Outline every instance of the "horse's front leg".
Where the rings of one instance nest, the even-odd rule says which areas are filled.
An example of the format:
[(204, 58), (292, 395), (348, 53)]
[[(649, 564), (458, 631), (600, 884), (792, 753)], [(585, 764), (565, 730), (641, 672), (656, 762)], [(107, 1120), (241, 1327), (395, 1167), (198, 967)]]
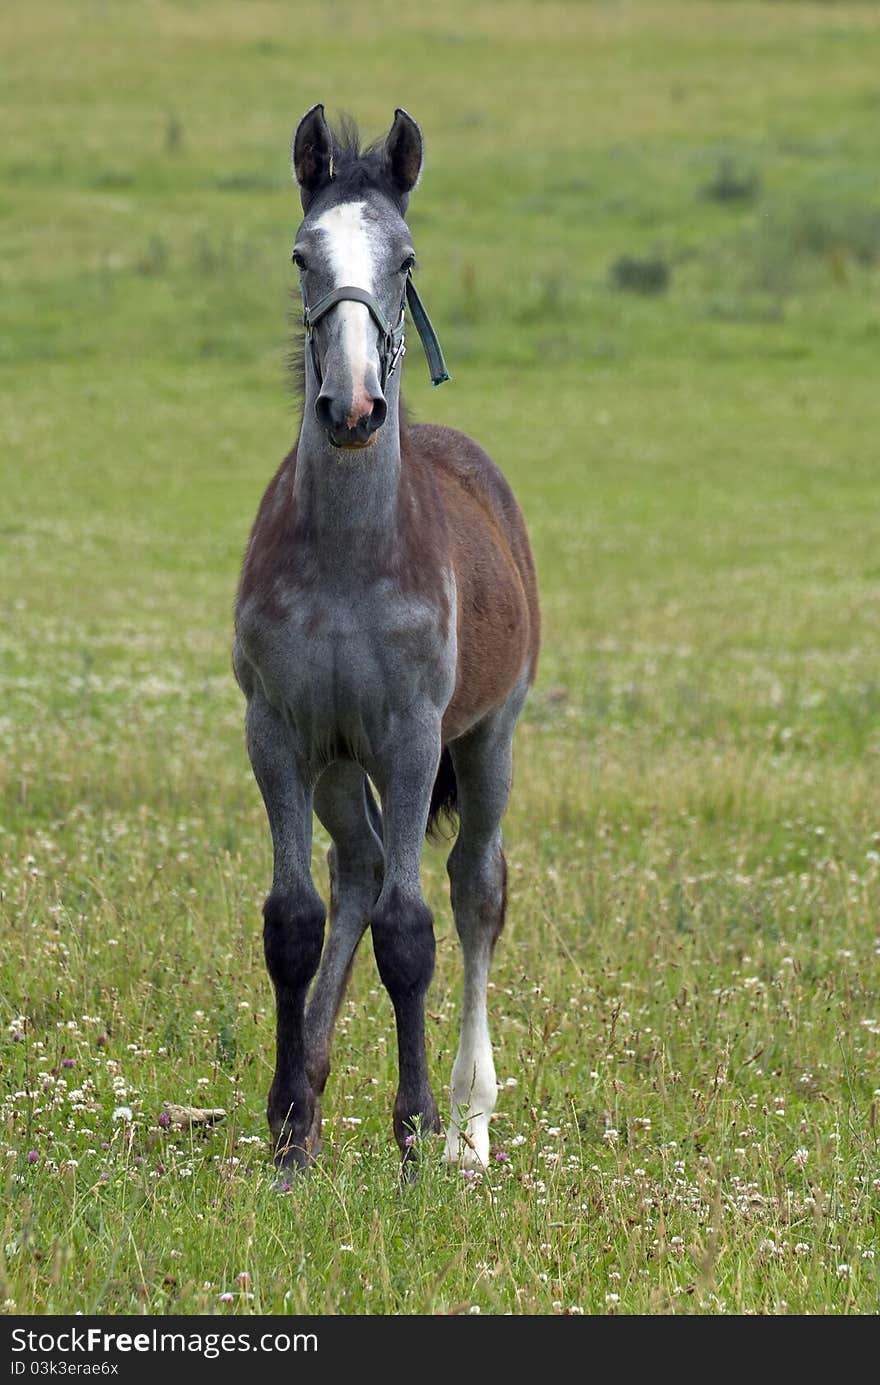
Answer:
[(264, 800), (273, 839), (274, 861), (272, 889), (264, 904), (264, 951), (276, 998), (276, 1066), (266, 1109), (278, 1168), (304, 1168), (309, 1158), (309, 1132), (313, 1122), (315, 1099), (305, 1066), (304, 1008), (307, 989), (320, 961), (324, 932), (325, 908), (312, 883), (310, 868), (312, 823), (312, 801), (308, 774), (285, 722), (257, 692), (249, 700), (247, 716), (247, 744), (252, 766)]
[(432, 716), (416, 726), (408, 725), (386, 750), (373, 772), (382, 796), (386, 864), (383, 888), (370, 916), (373, 945), (380, 976), (394, 1007), (398, 1041), (399, 1083), (394, 1109), (394, 1131), (406, 1172), (413, 1162), (415, 1135), (439, 1132), (439, 1118), (427, 1071), (424, 1016), (425, 996), (433, 973), (435, 952), (432, 916), (421, 893), (420, 864), (431, 794), (441, 750), (439, 717)]

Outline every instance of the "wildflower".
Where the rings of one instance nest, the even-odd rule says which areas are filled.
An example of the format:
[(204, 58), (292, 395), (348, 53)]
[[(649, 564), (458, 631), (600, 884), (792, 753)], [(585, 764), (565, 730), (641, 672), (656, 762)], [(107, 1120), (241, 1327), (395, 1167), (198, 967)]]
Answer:
[(851, 1265), (843, 1263), (837, 1266), (837, 1273), (840, 1278), (847, 1279), (851, 1276)]
[(805, 1148), (798, 1148), (795, 1152), (792, 1157), (793, 1162), (797, 1168), (802, 1169), (806, 1166), (807, 1161), (809, 1157), (809, 1151)]
[(495, 1152), (494, 1159), (501, 1163), (509, 1162), (509, 1155), (505, 1152), (500, 1150)]
[(409, 1149), (416, 1145), (417, 1141), (417, 1136), (413, 1133), (409, 1133), (405, 1138), (405, 1144)]
[(236, 1281), (240, 1287), (245, 1289), (249, 1287), (251, 1280), (250, 1274), (246, 1271), (242, 1271), (237, 1276)]
[(61, 1066), (64, 1068), (73, 1068), (75, 1065), (75, 1059), (71, 1057), (66, 1057), (61, 1059)]
[(158, 1125), (163, 1129), (168, 1129), (171, 1124), (171, 1119), (170, 1114), (166, 1111), (162, 1111), (158, 1117)]
[(229, 1291), (219, 1294), (219, 1301), (224, 1304), (232, 1304), (234, 1301), (234, 1295)]
[(127, 1123), (132, 1121), (133, 1117), (133, 1112), (130, 1106), (121, 1105), (113, 1109), (113, 1120)]
[(30, 1150), (27, 1155), (27, 1162), (30, 1164), (35, 1164), (39, 1159), (39, 1153), (35, 1150)]
[(606, 1293), (605, 1298), (606, 1305), (616, 1305), (619, 1301), (619, 1295), (616, 1293)]

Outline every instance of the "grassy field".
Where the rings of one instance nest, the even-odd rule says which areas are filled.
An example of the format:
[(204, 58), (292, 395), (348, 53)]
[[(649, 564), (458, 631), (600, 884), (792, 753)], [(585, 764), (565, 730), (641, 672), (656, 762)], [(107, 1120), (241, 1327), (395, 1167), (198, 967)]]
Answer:
[[(0, 89), (0, 423), (2, 1031), (0, 1302), (8, 1313), (874, 1313), (880, 1308), (878, 1109), (880, 1102), (880, 474), (878, 466), (880, 8), (872, 5), (660, 0), (420, 5), (32, 2), (4, 13)], [(542, 672), (518, 736), (516, 787), (506, 826), (513, 898), (491, 992), (500, 1093), (491, 1171), (468, 1178), (429, 1158), (420, 1182), (401, 1193), (391, 1126), (396, 1059), (391, 1012), (367, 944), (340, 1021), (321, 1164), (286, 1196), (272, 1193), (264, 1116), (274, 1025), (258, 912), (270, 878), (269, 834), (244, 750), (241, 699), (230, 672), (231, 608), (243, 544), (262, 489), (296, 432), (297, 408), (285, 375), (295, 281), (287, 258), (299, 217), (286, 154), (294, 121), (315, 100), (355, 113), (370, 138), (386, 130), (399, 103), (423, 124), (429, 163), (410, 210), (424, 293), (455, 380), (435, 396), (414, 347), (405, 385), (414, 415), (463, 426), (491, 451), (514, 484), (533, 533), (546, 621)], [(441, 1098), (455, 1051), (460, 968), (440, 849), (426, 848), (424, 875), (439, 942), (428, 1029), (432, 1075)], [(179, 1136), (159, 1119), (169, 1101), (225, 1107), (228, 1119), (212, 1134)], [(315, 879), (327, 882), (319, 833)]]

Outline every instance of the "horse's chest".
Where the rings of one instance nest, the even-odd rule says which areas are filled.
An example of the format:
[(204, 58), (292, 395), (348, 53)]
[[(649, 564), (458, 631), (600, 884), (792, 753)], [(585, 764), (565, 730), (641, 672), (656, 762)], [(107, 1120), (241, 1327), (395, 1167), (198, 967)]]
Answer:
[(419, 603), (396, 600), (380, 587), (374, 591), (342, 597), (303, 592), (291, 597), (283, 615), (270, 618), (255, 608), (241, 611), (237, 631), (240, 649), (256, 674), (271, 705), (284, 712), (291, 724), (310, 742), (334, 738), (357, 745), (375, 743), (390, 720), (423, 703), (444, 708), (454, 685), (455, 661), (454, 640), (442, 628), (435, 613)]

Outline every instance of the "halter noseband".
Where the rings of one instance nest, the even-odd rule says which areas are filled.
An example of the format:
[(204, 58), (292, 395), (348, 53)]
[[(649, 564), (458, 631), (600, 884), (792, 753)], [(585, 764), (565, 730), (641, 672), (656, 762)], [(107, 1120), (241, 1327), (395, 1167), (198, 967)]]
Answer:
[(331, 290), (311, 306), (306, 301), (304, 288), (301, 284), (304, 314), (303, 319), (317, 381), (321, 383), (322, 373), (315, 340), (315, 325), (340, 301), (353, 301), (365, 304), (381, 332), (380, 354), (381, 385), (384, 392), (387, 380), (393, 373), (405, 353), (405, 310), (408, 302), (425, 351), (433, 385), (438, 386), (450, 379), (436, 333), (425, 310), (411, 277), (408, 273), (396, 325), (386, 318), (378, 301), (369, 291), (353, 286), (344, 286)]

